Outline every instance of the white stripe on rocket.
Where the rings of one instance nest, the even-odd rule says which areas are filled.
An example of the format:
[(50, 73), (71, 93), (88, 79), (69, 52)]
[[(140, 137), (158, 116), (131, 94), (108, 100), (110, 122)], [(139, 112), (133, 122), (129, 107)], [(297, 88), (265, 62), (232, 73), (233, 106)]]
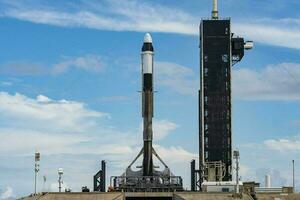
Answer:
[(144, 51), (146, 52), (142, 52), (142, 66), (143, 74), (148, 73), (152, 74), (153, 72), (153, 52), (149, 51)]

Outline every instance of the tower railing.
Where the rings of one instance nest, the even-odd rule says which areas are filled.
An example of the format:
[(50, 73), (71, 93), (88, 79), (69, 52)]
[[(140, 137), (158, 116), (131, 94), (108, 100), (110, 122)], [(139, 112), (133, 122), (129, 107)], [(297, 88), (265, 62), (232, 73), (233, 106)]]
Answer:
[(113, 176), (110, 180), (110, 185), (113, 189), (114, 191), (135, 192), (166, 192), (179, 191), (183, 190), (183, 186), (182, 178), (179, 176), (166, 176), (168, 177), (160, 176)]

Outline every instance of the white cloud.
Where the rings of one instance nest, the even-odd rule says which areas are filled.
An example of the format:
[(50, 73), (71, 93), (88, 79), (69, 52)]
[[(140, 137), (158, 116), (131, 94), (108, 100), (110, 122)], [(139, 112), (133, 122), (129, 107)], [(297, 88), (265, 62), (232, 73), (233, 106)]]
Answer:
[[(251, 174), (251, 168), (249, 166), (242, 164), (240, 164), (239, 174), (242, 178), (242, 180), (246, 180), (250, 178)], [(232, 176), (235, 176), (235, 171), (237, 170), (234, 170), (234, 175)]]
[(40, 132), (32, 130), (16, 129), (8, 128), (6, 129), (0, 128), (0, 150), (1, 154), (22, 155), (29, 155), (36, 150), (40, 151), (43, 155), (48, 154), (73, 153), (75, 145), (77, 145), (81, 143), (90, 141), (90, 138), (82, 136), (65, 134), (59, 134), (46, 132)]
[(157, 73), (156, 79), (157, 78), (156, 82), (160, 85), (170, 88), (172, 90), (181, 94), (188, 95), (197, 95), (198, 88), (200, 83), (199, 82), (197, 78), (198, 77), (194, 71), (191, 68), (174, 63), (168, 62), (163, 62), (159, 61), (155, 63), (156, 68), (155, 72)]
[[(38, 150), (45, 154), (74, 153), (81, 153), (98, 152), (80, 144), (96, 141), (94, 134), (98, 133), (101, 138), (102, 144), (115, 137), (125, 138), (127, 135), (110, 128), (101, 127), (98, 121), (108, 119), (109, 114), (89, 109), (84, 103), (74, 101), (60, 100), (53, 100), (43, 95), (32, 98), (19, 94), (12, 95), (5, 92), (0, 92), (0, 120), (1, 124), (0, 133), (0, 152), (5, 153), (9, 153), (17, 155), (22, 154), (28, 154)], [(82, 151), (74, 151), (75, 146)], [(126, 148), (122, 150), (125, 152)]]
[[(233, 70), (232, 78), (233, 84), (233, 97), (239, 100), (300, 100), (300, 64), (296, 63), (283, 63), (276, 65), (269, 65), (262, 69), (238, 68)], [(157, 71), (156, 69), (157, 76), (155, 76), (157, 84), (169, 88), (173, 91), (185, 95), (196, 95), (200, 84), (195, 71), (188, 67), (169, 62), (158, 61), (156, 64)]]
[(291, 138), (273, 139), (265, 140), (264, 143), (266, 147), (273, 150), (284, 151), (300, 151), (300, 135), (298, 135)]
[[(87, 4), (84, 4), (80, 7), (83, 9), (75, 12), (59, 11), (49, 8), (33, 8), (32, 6), (24, 5), (19, 5), (6, 10), (2, 14), (3, 16), (16, 18), (22, 20), (29, 21), (35, 23), (47, 24), (66, 27), (84, 27), (102, 30), (127, 31), (127, 30), (134, 31), (142, 31), (169, 32), (189, 34), (195, 34), (195, 29), (190, 24), (194, 21), (192, 17), (184, 12), (159, 5), (136, 1), (123, 1), (109, 0), (100, 5), (100, 2)], [(104, 6), (106, 7), (105, 11), (99, 7)], [(148, 13), (144, 13), (146, 9)], [(175, 11), (177, 15), (173, 15)]]
[(0, 111), (2, 114), (0, 119), (3, 119), (12, 118), (17, 121), (18, 124), (23, 124), (25, 127), (28, 121), (31, 122), (30, 126), (34, 126), (35, 128), (40, 127), (40, 125), (47, 127), (51, 130), (57, 130), (57, 127), (61, 131), (71, 130), (75, 132), (79, 132), (92, 125), (88, 121), (88, 119), (93, 118), (98, 118), (110, 116), (108, 114), (88, 109), (83, 103), (79, 102), (63, 100), (56, 101), (42, 95), (37, 96), (36, 99), (33, 99), (23, 95), (16, 93), (15, 95), (11, 95), (5, 92), (0, 92)]
[(168, 166), (171, 170), (172, 173), (177, 176), (181, 176), (183, 178), (184, 182), (183, 181), (184, 188), (189, 187), (190, 187), (190, 163), (192, 159), (193, 159), (197, 160), (198, 156), (196, 153), (193, 153), (186, 150), (179, 146), (164, 147), (162, 146), (155, 145), (154, 147), (157, 152), (162, 159)]
[[(0, 113), (1, 111), (0, 120), (1, 124), (0, 133), (0, 154), (14, 156), (15, 161), (24, 156), (33, 155), (35, 150), (41, 151), (41, 166), (49, 171), (41, 171), (41, 173), (50, 173), (49, 181), (54, 182), (56, 174), (50, 170), (59, 167), (67, 168), (66, 181), (75, 183), (69, 186), (78, 191), (82, 185), (75, 184), (78, 183), (89, 183), (91, 179), (87, 179), (87, 172), (78, 172), (78, 167), (80, 159), (84, 159), (88, 156), (93, 157), (93, 160), (87, 159), (84, 163), (91, 178), (94, 169), (92, 169), (97, 159), (104, 159), (108, 161), (111, 169), (108, 175), (121, 175), (130, 162), (134, 159), (142, 145), (142, 133), (138, 127), (127, 132), (101, 123), (103, 118), (108, 114), (89, 109), (82, 103), (74, 101), (60, 100), (54, 100), (44, 95), (40, 95), (35, 98), (31, 98), (21, 94), (11, 95), (4, 92), (0, 92)], [(171, 168), (176, 175), (189, 176), (189, 161), (196, 156), (196, 155), (179, 146), (173, 146), (167, 147), (159, 145), (154, 146), (161, 157)], [(168, 120), (158, 120), (154, 125), (155, 138), (156, 136), (160, 141), (178, 127), (178, 125)], [(68, 179), (68, 173), (73, 171), (80, 175)], [(71, 161), (67, 159), (73, 156), (78, 159)], [(51, 157), (60, 159), (50, 160)], [(51, 163), (51, 167), (45, 165)], [(58, 160), (62, 160), (61, 162), (57, 163)]]
[[(174, 131), (179, 125), (176, 124), (168, 120), (153, 120), (153, 137), (154, 141), (157, 141), (162, 140)], [(143, 127), (143, 123), (141, 123), (139, 128), (139, 132), (141, 133), (142, 136)]]
[[(108, 114), (93, 110), (88, 109), (86, 105), (80, 102), (63, 100), (53, 100), (43, 95), (38, 95), (35, 99), (19, 94), (12, 95), (5, 92), (0, 92), (0, 112), (3, 113), (0, 118), (3, 125), (0, 131), (1, 145), (0, 152), (18, 152), (27, 153), (37, 149), (50, 153), (57, 153), (61, 152), (68, 153), (72, 153), (72, 147), (81, 143), (91, 142), (86, 146), (78, 147), (81, 153), (115, 154), (132, 153), (134, 148), (142, 143), (136, 140), (142, 136), (141, 127), (140, 130), (135, 130), (134, 134), (124, 131), (120, 131), (114, 127), (104, 126), (101, 125), (101, 119), (107, 118)], [(160, 141), (179, 126), (168, 120), (156, 120), (153, 126), (155, 138)], [(101, 142), (101, 148), (98, 146)]]
[(160, 156), (169, 163), (171, 163), (170, 167), (171, 166), (174, 166), (174, 164), (185, 164), (190, 162), (193, 158), (197, 157), (197, 154), (189, 152), (181, 147), (180, 146), (176, 147), (176, 146), (167, 147), (167, 148), (162, 146), (156, 145), (154, 147), (157, 151)]
[(153, 123), (153, 136), (156, 141), (164, 139), (165, 137), (171, 133), (171, 131), (175, 130), (178, 126), (178, 125), (168, 120), (155, 120)]
[(6, 190), (1, 193), (0, 195), (0, 199), (3, 200), (14, 199), (15, 197), (13, 190), (11, 187), (6, 187)]
[(233, 23), (233, 28), (234, 32), (250, 40), (254, 40), (256, 42), (272, 45), (274, 45), (292, 48), (299, 49), (300, 47), (300, 19), (288, 19), (285, 18), (281, 19), (258, 19), (241, 23)]
[[(5, 92), (0, 92), (0, 110), (3, 114), (0, 118), (1, 122), (4, 124), (0, 130), (0, 152), (4, 153), (19, 154), (29, 154), (38, 149), (43, 154), (61, 154), (59, 153), (83, 154), (87, 153), (100, 154), (114, 160), (121, 160), (125, 159), (129, 162), (136, 154), (142, 143), (142, 137), (141, 128), (133, 134), (128, 132), (120, 131), (114, 128), (102, 126), (95, 122), (108, 114), (88, 109), (83, 103), (73, 101), (61, 100), (53, 100), (43, 95), (39, 95), (35, 99), (19, 94), (11, 95)], [(153, 127), (155, 140), (162, 140), (169, 134), (176, 129), (178, 125), (168, 120), (155, 120)], [(169, 149), (160, 147), (165, 152), (168, 157), (173, 156), (173, 161), (180, 157), (189, 154), (185, 150), (179, 147), (172, 147)], [(88, 134), (91, 132), (96, 134)]]
[(233, 71), (233, 97), (238, 99), (247, 100), (300, 100), (300, 89), (299, 85), (300, 81), (300, 65), (296, 63), (284, 63), (277, 65), (270, 65), (265, 68), (259, 70), (245, 69), (240, 68)]
[[(41, 24), (47, 24), (65, 27), (82, 27), (103, 30), (123, 31), (154, 32), (160, 32), (186, 34), (195, 36), (199, 34), (198, 27), (201, 16), (195, 16), (190, 14), (186, 11), (153, 3), (142, 2), (134, 0), (128, 1), (107, 0), (102, 2), (96, 2), (92, 1), (87, 3), (83, 3), (76, 7), (72, 7), (72, 11), (62, 10), (62, 8), (49, 7), (40, 5), (33, 5), (29, 2), (25, 3), (8, 3), (9, 5), (2, 13), (2, 17), (9, 17)], [(299, 49), (300, 47), (300, 19), (296, 18), (268, 19), (263, 18), (258, 19), (247, 19), (247, 21), (242, 19), (233, 24), (233, 32), (243, 36), (247, 39), (253, 40), (256, 42), (267, 44)]]
[(87, 71), (96, 72), (102, 72), (104, 69), (105, 65), (101, 57), (97, 55), (86, 55), (84, 56), (72, 58), (68, 58), (58, 63), (53, 66), (52, 73), (57, 74), (59, 74), (65, 72), (70, 68), (73, 67)]
[[(296, 63), (282, 63), (277, 65), (269, 65), (262, 69), (257, 69), (255, 70), (247, 68), (242, 68), (234, 69), (232, 74), (233, 88), (233, 97), (240, 100), (300, 100), (300, 64)], [(196, 95), (200, 84), (195, 71), (191, 68), (174, 63), (168, 62), (157, 61), (156, 66), (157, 70), (155, 71), (157, 74), (155, 82), (160, 85), (169, 88), (173, 91), (185, 95)]]

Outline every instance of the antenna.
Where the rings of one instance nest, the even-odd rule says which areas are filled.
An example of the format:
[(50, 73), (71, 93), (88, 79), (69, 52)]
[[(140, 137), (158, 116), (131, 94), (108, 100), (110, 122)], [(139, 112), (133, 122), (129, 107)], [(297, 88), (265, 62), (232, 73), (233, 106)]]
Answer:
[(239, 165), (239, 159), (240, 155), (238, 150), (234, 150), (236, 151), (233, 151), (233, 156), (236, 161), (236, 168), (235, 166), (236, 174), (236, 189), (235, 187), (236, 191), (236, 194), (239, 194), (239, 168), (240, 170)]
[(46, 185), (47, 177), (45, 174), (43, 177), (43, 190), (41, 191), (46, 192), (46, 187), (45, 189)]
[(295, 162), (296, 161), (292, 160), (293, 170), (293, 182), (292, 180), (293, 188), (293, 193), (297, 192), (296, 191), (295, 186)]
[(213, 0), (213, 6), (212, 15), (212, 19), (218, 19), (218, 0)]
[(38, 194), (37, 193), (37, 178), (39, 170), (40, 153), (36, 151), (35, 154), (35, 168), (34, 170), (35, 174), (34, 189), (34, 195)]
[(59, 180), (58, 178), (59, 188), (59, 192), (61, 192), (63, 182), (62, 178), (63, 172), (63, 168), (59, 168), (58, 170)]

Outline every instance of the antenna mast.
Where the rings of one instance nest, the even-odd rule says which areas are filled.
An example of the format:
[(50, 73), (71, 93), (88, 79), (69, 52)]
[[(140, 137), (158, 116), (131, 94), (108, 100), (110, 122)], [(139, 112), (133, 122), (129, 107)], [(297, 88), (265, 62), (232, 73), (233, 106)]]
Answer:
[(36, 151), (35, 154), (35, 168), (34, 170), (35, 174), (34, 189), (34, 195), (37, 195), (37, 178), (39, 170), (40, 164), (39, 166), (40, 158), (40, 153)]
[(213, 0), (213, 6), (212, 15), (212, 19), (218, 19), (218, 0)]

